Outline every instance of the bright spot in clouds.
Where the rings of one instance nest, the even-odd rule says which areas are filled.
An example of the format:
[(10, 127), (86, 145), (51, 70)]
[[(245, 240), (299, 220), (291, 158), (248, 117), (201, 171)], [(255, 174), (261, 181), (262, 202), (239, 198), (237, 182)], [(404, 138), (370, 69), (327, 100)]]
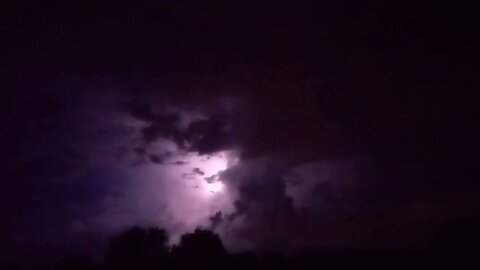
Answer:
[(209, 217), (220, 211), (224, 214), (231, 213), (234, 209), (233, 202), (236, 198), (222, 178), (222, 173), (235, 164), (234, 153), (227, 151), (218, 152), (207, 155), (200, 155), (194, 152), (185, 152), (177, 151), (161, 163), (148, 163), (135, 167), (136, 175), (132, 177), (136, 181), (133, 189), (128, 190), (133, 194), (132, 202), (128, 204), (134, 213), (149, 212), (141, 215), (155, 217), (159, 220), (146, 220), (154, 224), (158, 224), (170, 231), (173, 241), (185, 232), (194, 230), (197, 226), (208, 226), (210, 222)]
[(227, 169), (228, 162), (225, 153), (221, 152), (219, 153), (213, 154), (209, 156), (202, 156), (194, 155), (186, 160), (191, 162), (192, 165), (197, 167), (201, 169), (205, 173), (205, 177), (210, 177), (216, 175), (221, 172)]
[(201, 156), (194, 154), (190, 154), (185, 157), (184, 161), (186, 162), (185, 166), (182, 166), (184, 171), (184, 175), (193, 176), (194, 179), (201, 181), (198, 186), (199, 191), (209, 197), (223, 191), (224, 185), (220, 179), (221, 173), (228, 168), (228, 159), (226, 153), (221, 152), (210, 155)]
[(210, 183), (206, 183), (206, 190), (213, 194), (220, 192), (223, 190), (223, 183), (220, 181), (215, 181), (217, 182)]

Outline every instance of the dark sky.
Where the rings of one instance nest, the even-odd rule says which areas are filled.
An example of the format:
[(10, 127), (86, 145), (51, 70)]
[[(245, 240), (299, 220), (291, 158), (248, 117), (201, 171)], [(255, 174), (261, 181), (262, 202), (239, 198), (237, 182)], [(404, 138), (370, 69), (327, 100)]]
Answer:
[(319, 249), (426, 248), (442, 225), (455, 220), (479, 215), (477, 163), (478, 49), (474, 9), (454, 4), (378, 1), (276, 1), (270, 4), (259, 1), (152, 1), (59, 1), (51, 2), (3, 1), (0, 5), (1, 46), (0, 147), (0, 248), (9, 258), (46, 257), (57, 252), (101, 249), (103, 242), (114, 233), (134, 224), (165, 227), (174, 238), (201, 225), (219, 233), (229, 250), (296, 250), (310, 246)]

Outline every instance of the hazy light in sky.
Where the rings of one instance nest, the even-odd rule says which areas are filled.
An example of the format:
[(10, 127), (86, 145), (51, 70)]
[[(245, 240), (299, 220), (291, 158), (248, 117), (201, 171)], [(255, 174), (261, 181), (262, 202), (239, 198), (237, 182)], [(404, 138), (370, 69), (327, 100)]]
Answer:
[[(220, 211), (224, 214), (228, 214), (234, 211), (235, 194), (222, 177), (222, 173), (239, 162), (236, 152), (232, 150), (226, 150), (202, 155), (194, 151), (190, 152), (178, 147), (174, 141), (164, 138), (160, 138), (146, 147), (140, 144), (134, 147), (142, 147), (146, 149), (143, 155), (130, 151), (123, 154), (116, 161), (120, 160), (124, 165), (120, 166), (124, 171), (124, 183), (119, 194), (114, 194), (101, 203), (101, 215), (93, 221), (100, 230), (111, 231), (118, 231), (132, 225), (157, 226), (169, 230), (172, 242), (177, 242), (181, 234), (194, 230), (197, 226), (208, 227), (210, 223), (210, 217)], [(131, 132), (126, 134), (122, 142), (134, 145), (139, 141), (140, 130), (148, 125), (146, 123), (125, 117), (121, 119), (121, 125)], [(160, 157), (153, 161), (152, 156)]]
[(197, 166), (199, 168), (205, 173), (205, 177), (210, 177), (218, 174), (218, 173), (227, 169), (228, 161), (226, 156), (224, 152), (220, 152), (207, 156), (200, 156), (196, 154), (190, 154), (187, 159), (193, 166)]
[[(184, 233), (193, 230), (199, 226), (209, 226), (209, 217), (220, 211), (225, 214), (231, 213), (234, 209), (233, 203), (235, 196), (223, 181), (222, 173), (235, 164), (235, 157), (232, 151), (223, 151), (205, 155), (201, 155), (195, 152), (185, 152), (171, 147), (171, 143), (167, 141), (159, 141), (153, 149), (159, 153), (163, 151), (172, 151), (171, 156), (160, 163), (149, 162), (131, 167), (132, 173), (132, 185), (129, 189), (130, 199), (127, 207), (121, 209), (130, 209), (140, 220), (126, 220), (121, 224), (150, 224), (166, 228), (170, 233), (173, 242), (177, 241), (179, 236)], [(126, 214), (121, 213), (113, 215), (109, 209), (109, 220), (117, 221)]]
[(221, 192), (223, 189), (223, 183), (219, 181), (215, 181), (217, 182), (210, 183), (206, 183), (206, 185), (205, 187), (209, 193), (213, 194)]
[[(221, 181), (220, 174), (228, 168), (228, 159), (226, 153), (220, 152), (207, 156), (200, 156), (194, 153), (189, 154), (185, 160), (188, 165), (185, 169), (193, 169), (193, 177), (197, 179), (201, 180), (201, 184), (198, 186), (202, 193), (210, 197), (214, 195), (223, 191), (224, 185)], [(187, 172), (184, 172), (184, 176)]]

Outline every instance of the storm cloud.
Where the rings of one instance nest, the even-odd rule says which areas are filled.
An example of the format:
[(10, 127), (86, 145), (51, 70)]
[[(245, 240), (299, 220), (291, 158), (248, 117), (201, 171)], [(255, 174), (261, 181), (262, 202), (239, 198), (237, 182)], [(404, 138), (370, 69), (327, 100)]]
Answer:
[[(468, 70), (479, 56), (468, 34), (474, 24), (443, 19), (430, 6), (336, 3), (279, 3), (274, 7), (249, 1), (227, 4), (141, 1), (134, 5), (106, 1), (101, 3), (6, 5), (0, 16), (5, 38), (0, 105), (0, 150), (1, 154), (0, 239), (11, 258), (22, 258), (26, 250), (58, 251), (99, 250), (109, 236), (133, 224), (164, 227), (175, 242), (181, 234), (200, 226), (216, 230), (230, 250), (298, 250), (304, 248), (332, 249), (425, 247), (439, 225), (457, 218), (479, 215), (476, 161), (478, 136), (476, 129), (476, 73)], [(30, 257), (49, 257), (40, 252)]]

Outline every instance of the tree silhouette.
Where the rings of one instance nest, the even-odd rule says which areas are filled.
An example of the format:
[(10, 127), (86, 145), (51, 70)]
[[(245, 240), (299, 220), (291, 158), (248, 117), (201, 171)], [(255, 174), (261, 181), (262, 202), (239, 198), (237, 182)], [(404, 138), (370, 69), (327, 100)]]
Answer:
[(448, 254), (451, 256), (476, 256), (480, 250), (480, 218), (476, 217), (477, 218), (471, 218), (452, 221), (443, 228), (434, 242), (434, 247), (437, 251)]
[(466, 268), (470, 265), (477, 265), (478, 243), (480, 242), (479, 219), (469, 219), (452, 222), (442, 230), (432, 250), (418, 253), (399, 250), (379, 250), (375, 251), (357, 250), (322, 251), (309, 250), (288, 254), (266, 251), (262, 254), (250, 252), (238, 253), (228, 253), (219, 236), (210, 230), (197, 229), (192, 233), (187, 233), (181, 236), (179, 243), (171, 248), (168, 245), (168, 236), (165, 230), (153, 228), (146, 229), (135, 227), (128, 230), (113, 239), (107, 249), (103, 264), (95, 264), (89, 257), (81, 256), (72, 257), (66, 260), (52, 268), (44, 268), (50, 270), (121, 270), (204, 269), (215, 270), (225, 269), (236, 270), (269, 269), (322, 269), (348, 269), (355, 268), (375, 270), (380, 269), (428, 269), (444, 267), (455, 269), (459, 267)]
[(107, 268), (114, 270), (139, 269), (156, 269), (165, 268), (167, 256), (169, 251), (168, 242), (168, 236), (166, 230), (154, 228), (143, 229), (138, 227), (133, 227), (112, 240), (106, 252), (105, 261)]
[(172, 254), (175, 263), (178, 267), (185, 268), (193, 266), (198, 266), (202, 267), (215, 268), (221, 267), (225, 260), (227, 252), (221, 240), (218, 235), (209, 230), (197, 229), (192, 233), (183, 234), (178, 245), (173, 247)]
[(66, 259), (59, 264), (53, 267), (54, 270), (91, 270), (95, 269), (95, 267), (93, 261), (88, 256), (78, 255)]

